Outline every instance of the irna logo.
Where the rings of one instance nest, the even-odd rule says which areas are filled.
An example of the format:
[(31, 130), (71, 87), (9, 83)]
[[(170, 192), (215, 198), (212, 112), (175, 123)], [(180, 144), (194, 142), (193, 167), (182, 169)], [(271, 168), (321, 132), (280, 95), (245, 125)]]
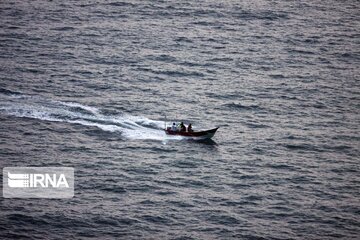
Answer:
[(41, 174), (26, 174), (28, 173), (22, 174), (12, 174), (8, 171), (8, 186), (12, 188), (27, 187), (41, 187), (45, 188), (50, 187), (64, 187), (69, 188), (69, 185), (64, 174), (47, 174), (49, 173)]
[(6, 198), (70, 198), (74, 196), (74, 169), (67, 167), (7, 167), (3, 169), (3, 196)]

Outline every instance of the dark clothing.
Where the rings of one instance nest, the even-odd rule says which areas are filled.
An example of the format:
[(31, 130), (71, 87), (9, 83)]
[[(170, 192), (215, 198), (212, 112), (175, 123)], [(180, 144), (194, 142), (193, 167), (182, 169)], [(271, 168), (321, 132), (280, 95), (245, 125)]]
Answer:
[(188, 132), (193, 132), (192, 127), (192, 125), (190, 123), (188, 126)]
[(183, 124), (180, 126), (181, 130), (179, 131), (183, 132), (186, 132), (186, 128), (184, 124)]

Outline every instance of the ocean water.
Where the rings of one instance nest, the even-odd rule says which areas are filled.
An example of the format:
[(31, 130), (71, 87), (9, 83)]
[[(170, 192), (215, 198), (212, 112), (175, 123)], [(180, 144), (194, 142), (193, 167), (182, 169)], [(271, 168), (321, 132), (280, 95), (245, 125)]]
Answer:
[[(0, 239), (268, 239), (357, 239), (360, 231), (360, 139), (359, 135), (360, 117), (360, 6), (358, 1), (282, 1), (278, 0), (216, 1), (0, 1), (0, 167), (75, 167), (75, 196), (70, 199), (0, 199)], [(221, 126), (211, 142), (198, 142), (165, 135), (161, 128), (173, 121), (191, 122), (196, 130)]]

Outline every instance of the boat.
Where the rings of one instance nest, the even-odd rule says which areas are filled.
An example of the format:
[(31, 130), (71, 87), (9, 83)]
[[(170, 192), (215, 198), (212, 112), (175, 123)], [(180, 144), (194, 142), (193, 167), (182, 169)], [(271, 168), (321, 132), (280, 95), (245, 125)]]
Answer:
[(200, 140), (211, 139), (215, 134), (219, 127), (208, 130), (198, 131), (193, 131), (189, 132), (185, 131), (173, 131), (172, 132), (171, 127), (166, 127), (168, 128), (164, 129), (165, 133), (168, 135), (182, 136), (191, 139), (196, 140)]

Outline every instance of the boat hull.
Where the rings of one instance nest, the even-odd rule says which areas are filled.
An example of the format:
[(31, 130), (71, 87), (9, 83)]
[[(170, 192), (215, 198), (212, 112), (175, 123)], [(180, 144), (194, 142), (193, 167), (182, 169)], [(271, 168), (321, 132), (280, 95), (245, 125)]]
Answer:
[(219, 128), (215, 128), (213, 129), (202, 131), (187, 132), (173, 131), (171, 129), (167, 129), (166, 128), (165, 133), (169, 135), (180, 136), (186, 137), (186, 138), (198, 140), (209, 139), (213, 137), (218, 129)]

